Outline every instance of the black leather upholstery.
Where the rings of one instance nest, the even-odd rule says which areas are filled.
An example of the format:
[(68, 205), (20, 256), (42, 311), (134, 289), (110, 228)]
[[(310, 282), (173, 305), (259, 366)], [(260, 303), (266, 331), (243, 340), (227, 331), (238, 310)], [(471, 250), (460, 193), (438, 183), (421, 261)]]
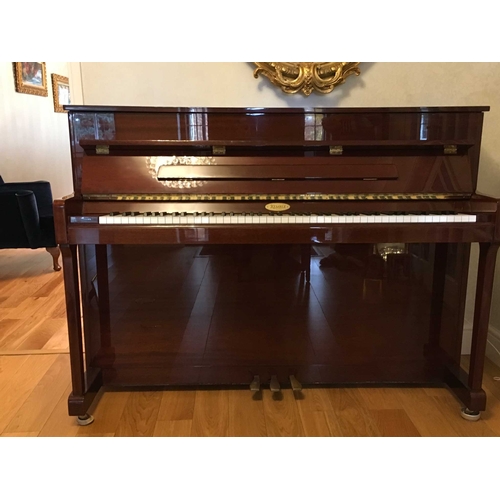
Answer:
[(14, 182), (0, 183), (0, 248), (27, 248), (56, 247), (54, 225), (51, 187), (48, 181), (37, 181), (35, 182)]

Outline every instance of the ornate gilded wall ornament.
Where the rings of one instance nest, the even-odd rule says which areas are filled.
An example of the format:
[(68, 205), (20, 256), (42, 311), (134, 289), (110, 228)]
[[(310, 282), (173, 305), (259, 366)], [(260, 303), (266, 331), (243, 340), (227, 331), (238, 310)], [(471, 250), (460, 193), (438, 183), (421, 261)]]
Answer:
[(284, 93), (292, 94), (302, 91), (307, 97), (314, 91), (326, 94), (331, 92), (335, 87), (345, 82), (345, 78), (353, 74), (360, 75), (359, 62), (255, 62), (256, 68), (253, 74), (256, 79), (261, 73), (265, 76), (275, 85), (281, 88)]

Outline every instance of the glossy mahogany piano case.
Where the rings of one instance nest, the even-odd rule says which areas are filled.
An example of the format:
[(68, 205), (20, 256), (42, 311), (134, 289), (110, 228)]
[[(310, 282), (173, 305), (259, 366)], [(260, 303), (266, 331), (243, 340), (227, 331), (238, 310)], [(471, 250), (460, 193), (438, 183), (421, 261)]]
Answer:
[[(499, 239), (498, 201), (476, 193), (484, 107), (275, 109), (253, 108), (148, 108), (68, 106), (75, 194), (55, 203), (58, 241), (63, 253), (73, 385), (68, 407), (71, 415), (84, 415), (100, 387), (249, 387), (257, 376), (265, 388), (273, 380), (285, 388), (295, 380), (308, 387), (344, 384), (448, 384), (473, 415), (485, 408), (486, 400), (481, 385), (495, 257)], [(480, 244), (471, 356), (468, 371), (460, 367), (470, 243)]]

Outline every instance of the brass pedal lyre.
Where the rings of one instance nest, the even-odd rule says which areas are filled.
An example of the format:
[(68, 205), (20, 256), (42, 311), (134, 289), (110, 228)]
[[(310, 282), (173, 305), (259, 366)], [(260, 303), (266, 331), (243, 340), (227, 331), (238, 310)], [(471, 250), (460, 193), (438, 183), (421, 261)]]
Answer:
[(271, 392), (280, 392), (281, 388), (277, 378), (275, 374), (271, 377), (270, 384), (270, 388)]
[(298, 381), (294, 375), (290, 375), (289, 378), (291, 385), (291, 387), (294, 392), (298, 392), (302, 391), (302, 384)]
[(256, 392), (260, 391), (260, 378), (257, 374), (256, 376), (254, 376), (253, 380), (250, 385), (250, 390), (254, 392)]

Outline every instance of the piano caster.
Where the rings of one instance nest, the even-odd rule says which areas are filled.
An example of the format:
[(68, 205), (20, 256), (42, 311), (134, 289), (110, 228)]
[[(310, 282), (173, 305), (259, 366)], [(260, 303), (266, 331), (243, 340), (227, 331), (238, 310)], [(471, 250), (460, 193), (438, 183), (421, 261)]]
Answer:
[(289, 378), (291, 385), (291, 387), (294, 393), (300, 393), (302, 390), (302, 386), (298, 380), (296, 379), (294, 375), (290, 375)]
[(250, 385), (250, 390), (253, 392), (259, 392), (260, 390), (260, 377), (256, 375)]
[(274, 394), (280, 393), (281, 389), (280, 385), (276, 376), (277, 375), (273, 375), (271, 378), (270, 383), (270, 388), (271, 392), (276, 393)]
[(80, 426), (86, 426), (91, 424), (94, 422), (94, 418), (93, 416), (89, 414), (85, 414), (85, 415), (77, 417), (77, 424)]
[(464, 407), (462, 408), (461, 409), (461, 415), (465, 420), (472, 421), (477, 421), (480, 419), (481, 415), (479, 411), (472, 411), (465, 407)]

